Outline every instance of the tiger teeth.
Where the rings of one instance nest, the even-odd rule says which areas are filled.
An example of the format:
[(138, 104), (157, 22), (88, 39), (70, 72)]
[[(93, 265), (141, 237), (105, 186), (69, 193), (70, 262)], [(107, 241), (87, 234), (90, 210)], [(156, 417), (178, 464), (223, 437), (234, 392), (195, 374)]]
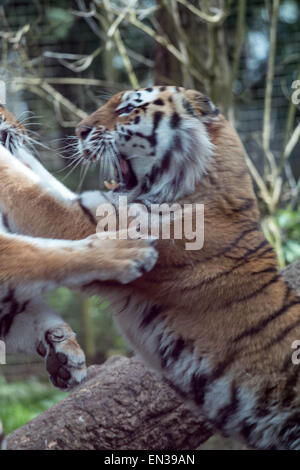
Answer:
[(111, 180), (111, 182), (109, 182), (105, 180), (104, 183), (105, 187), (109, 190), (113, 190), (119, 187), (119, 182), (118, 184), (115, 180)]

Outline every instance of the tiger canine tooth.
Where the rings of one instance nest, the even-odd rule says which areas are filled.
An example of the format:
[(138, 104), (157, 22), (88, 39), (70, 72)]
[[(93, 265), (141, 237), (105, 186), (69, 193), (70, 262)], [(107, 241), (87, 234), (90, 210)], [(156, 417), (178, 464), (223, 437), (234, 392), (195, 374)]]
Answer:
[(110, 190), (113, 190), (119, 187), (119, 183), (115, 182), (117, 181), (111, 180), (111, 182), (105, 181), (104, 182), (105, 187)]

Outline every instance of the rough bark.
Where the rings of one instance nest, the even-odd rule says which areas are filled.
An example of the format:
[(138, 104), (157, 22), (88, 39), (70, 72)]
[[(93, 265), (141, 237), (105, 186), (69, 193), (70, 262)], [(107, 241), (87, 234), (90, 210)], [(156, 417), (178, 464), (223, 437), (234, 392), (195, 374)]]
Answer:
[(300, 260), (297, 260), (297, 261), (289, 265), (281, 271), (285, 279), (298, 293), (300, 296)]
[[(8, 449), (40, 449), (51, 450), (74, 449), (114, 450), (128, 450), (141, 449), (154, 450), (195, 449), (212, 435), (209, 426), (196, 416), (182, 403), (181, 399), (165, 382), (160, 379), (137, 358), (114, 357), (101, 366), (90, 366), (87, 380), (60, 402), (8, 436)], [(282, 273), (286, 280), (300, 293), (300, 260), (284, 269)]]
[(208, 427), (186, 407), (178, 396), (166, 383), (162, 381), (137, 358), (113, 357), (102, 366), (90, 366), (87, 380), (60, 402), (8, 436), (8, 449), (19, 450), (62, 450), (67, 449), (114, 450), (121, 449), (125, 450), (142, 449), (152, 450), (195, 449), (212, 434)]

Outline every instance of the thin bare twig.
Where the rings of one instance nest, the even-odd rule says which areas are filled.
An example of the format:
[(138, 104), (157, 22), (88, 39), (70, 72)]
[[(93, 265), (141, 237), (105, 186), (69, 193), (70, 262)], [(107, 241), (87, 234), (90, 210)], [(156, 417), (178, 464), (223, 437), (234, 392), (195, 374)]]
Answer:
[(200, 10), (189, 2), (188, 0), (176, 0), (180, 3), (193, 13), (195, 15), (199, 17), (202, 21), (213, 24), (218, 24), (223, 23), (227, 16), (227, 13), (221, 10), (214, 8), (218, 11), (213, 15), (209, 15), (204, 12)]
[(264, 110), (263, 133), (263, 148), (266, 158), (269, 162), (273, 174), (275, 174), (275, 169), (276, 167), (274, 157), (270, 149), (271, 121), (271, 111), (272, 95), (274, 75), (274, 70), (276, 47), (277, 23), (280, 0), (273, 0), (270, 30), (270, 46), (266, 79), (265, 96)]

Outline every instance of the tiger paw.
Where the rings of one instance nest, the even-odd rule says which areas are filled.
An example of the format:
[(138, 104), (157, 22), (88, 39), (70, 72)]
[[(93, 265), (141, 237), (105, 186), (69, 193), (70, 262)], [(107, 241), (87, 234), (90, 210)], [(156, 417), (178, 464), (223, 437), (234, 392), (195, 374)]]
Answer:
[(155, 247), (157, 240), (153, 238), (132, 240), (130, 239), (117, 238), (117, 234), (113, 239), (99, 237), (98, 235), (92, 235), (85, 239), (73, 242), (79, 249), (86, 249), (83, 260), (86, 271), (83, 274), (74, 276), (66, 280), (65, 285), (72, 288), (84, 287), (93, 282), (102, 281), (109, 281), (113, 280), (125, 284), (129, 283), (140, 277), (145, 273), (150, 271), (154, 266), (158, 258), (158, 253)]
[(86, 376), (85, 356), (75, 338), (75, 334), (69, 326), (65, 324), (60, 324), (46, 331), (43, 339), (39, 343), (37, 349), (37, 353), (41, 356), (45, 358), (46, 368), (49, 374), (52, 384), (56, 387), (61, 389), (68, 390), (79, 384)]
[(115, 272), (114, 276), (116, 280), (123, 284), (129, 283), (140, 277), (145, 273), (150, 271), (154, 266), (158, 258), (158, 253), (155, 248), (156, 240), (152, 239), (140, 239), (136, 240), (119, 240), (120, 248), (119, 252), (115, 258), (117, 264), (115, 267), (116, 272)]

